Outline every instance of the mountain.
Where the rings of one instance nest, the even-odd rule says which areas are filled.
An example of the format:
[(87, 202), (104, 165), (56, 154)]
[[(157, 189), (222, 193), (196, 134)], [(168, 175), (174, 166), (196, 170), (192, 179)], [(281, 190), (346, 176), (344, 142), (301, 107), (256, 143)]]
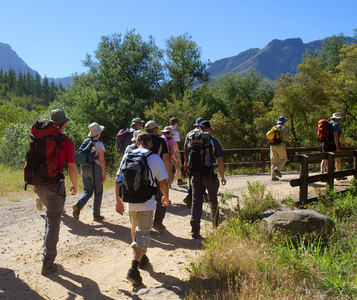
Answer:
[[(236, 73), (246, 73), (253, 69), (258, 71), (262, 74), (273, 80), (286, 73), (296, 74), (297, 65), (302, 62), (302, 57), (307, 48), (314, 52), (316, 48), (321, 49), (321, 47), (323, 40), (319, 40), (304, 44), (300, 38), (290, 38), (292, 39), (280, 40), (275, 39), (268, 43), (268, 45), (262, 49), (254, 48), (242, 52), (235, 56), (226, 58), (213, 62), (208, 69), (210, 77), (214, 77), (223, 75), (229, 72)], [(347, 41), (350, 45), (352, 38), (347, 37)]]
[[(3, 72), (7, 72), (11, 69), (14, 70), (17, 75), (20, 71), (24, 74), (30, 73), (34, 77), (36, 76), (37, 72), (29, 67), (17, 54), (8, 44), (2, 43), (0, 41), (0, 70), (3, 70)], [(65, 87), (72, 82), (72, 76), (61, 78), (48, 78), (49, 83), (50, 82), (54, 81), (57, 86), (61, 83)]]
[(0, 68), (5, 72), (9, 72), (10, 68), (15, 71), (16, 75), (17, 74), (21, 71), (26, 75), (29, 70), (29, 73), (35, 77), (37, 72), (29, 67), (17, 54), (8, 44), (5, 44), (0, 42)]

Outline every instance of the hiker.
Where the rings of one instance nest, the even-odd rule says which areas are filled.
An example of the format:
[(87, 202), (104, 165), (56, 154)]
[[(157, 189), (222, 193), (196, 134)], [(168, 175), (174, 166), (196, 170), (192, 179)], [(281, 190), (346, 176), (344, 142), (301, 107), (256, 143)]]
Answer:
[[(193, 124), (194, 128), (194, 129), (189, 132), (186, 136), (184, 146), (184, 168), (187, 172), (188, 168), (187, 149), (188, 142), (188, 138), (190, 135), (191, 134), (196, 131), (199, 132), (199, 125), (204, 119), (200, 117), (195, 120), (195, 124)], [(187, 206), (187, 207), (191, 209), (192, 203), (192, 191), (191, 178), (189, 178), (189, 185), (188, 194), (183, 200), (183, 201)], [(204, 192), (204, 201), (207, 202), (207, 194), (208, 193)]]
[(57, 271), (57, 266), (54, 262), (57, 254), (57, 245), (59, 237), (59, 233), (61, 220), (61, 216), (63, 211), (66, 197), (66, 192), (64, 178), (63, 174), (64, 170), (64, 163), (67, 162), (68, 174), (72, 184), (70, 188), (70, 195), (75, 195), (77, 192), (77, 169), (75, 163), (75, 146), (72, 140), (64, 134), (66, 124), (70, 119), (66, 116), (64, 111), (60, 109), (56, 109), (51, 112), (51, 121), (58, 127), (58, 131), (60, 134), (60, 146), (57, 147), (57, 165), (62, 175), (60, 180), (53, 184), (48, 186), (44, 185), (35, 185), (34, 190), (46, 208), (45, 221), (45, 230), (43, 260), (42, 270), (41, 272), (43, 276)]
[(131, 140), (133, 143), (127, 146), (124, 153), (125, 154), (134, 150), (137, 148), (136, 141), (137, 137), (139, 133), (143, 132), (143, 130), (136, 130), (133, 134), (133, 138), (132, 136)]
[(131, 123), (130, 128), (124, 128), (119, 130), (116, 136), (116, 146), (118, 153), (123, 155), (127, 146), (131, 144), (131, 140), (133, 136), (133, 133), (137, 130), (141, 130), (143, 126), (144, 122), (144, 121), (139, 118), (134, 118)]
[[(128, 211), (131, 224), (131, 233), (132, 241), (131, 246), (133, 250), (132, 262), (131, 267), (128, 271), (126, 278), (135, 285), (140, 285), (142, 282), (142, 278), (138, 269), (138, 267), (143, 268), (150, 262), (146, 254), (150, 239), (150, 232), (152, 228), (154, 213), (156, 206), (156, 201), (155, 196), (152, 192), (153, 196), (147, 201), (140, 203), (131, 203), (126, 199), (125, 188), (124, 190), (123, 199), (119, 194), (119, 186), (118, 179), (123, 176), (122, 169), (124, 165), (125, 156), (118, 171), (115, 183), (116, 205), (116, 210), (119, 214), (123, 215), (125, 209), (124, 202), (126, 202), (126, 208)], [(144, 131), (137, 136), (137, 142), (138, 149), (136, 149), (131, 153), (140, 152), (146, 155), (148, 165), (152, 173), (151, 177), (149, 176), (151, 186), (156, 184), (157, 181), (159, 184), (159, 188), (163, 195), (161, 199), (162, 205), (166, 208), (169, 204), (169, 189), (167, 180), (168, 176), (165, 166), (161, 158), (149, 150), (152, 146), (152, 136)]]
[[(175, 134), (173, 133), (173, 129), (169, 126), (164, 126), (166, 127), (162, 130), (161, 131), (162, 135), (161, 137), (166, 140), (167, 145), (169, 150), (169, 155), (170, 153), (171, 160), (177, 160), (177, 158), (175, 155), (175, 140), (174, 142), (173, 137)], [(169, 171), (168, 169), (167, 171)]]
[(177, 185), (186, 185), (187, 181), (186, 183), (182, 178), (182, 174), (181, 170), (182, 166), (181, 157), (179, 148), (178, 143), (180, 140), (179, 131), (177, 130), (178, 124), (178, 118), (174, 117), (170, 119), (170, 127), (173, 129), (172, 138), (174, 141), (174, 155), (176, 158), (171, 157), (172, 165), (174, 166), (176, 174), (177, 180)]
[(204, 190), (207, 189), (209, 199), (211, 203), (211, 210), (213, 225), (214, 227), (218, 226), (219, 218), (219, 212), (217, 194), (220, 184), (217, 175), (214, 170), (213, 163), (215, 157), (218, 165), (218, 170), (220, 174), (220, 181), (223, 186), (226, 182), (224, 175), (223, 151), (219, 142), (209, 134), (212, 131), (211, 126), (209, 121), (205, 120), (199, 123), (199, 132), (193, 130), (192, 133), (188, 136), (187, 149), (188, 170), (191, 177), (192, 191), (191, 226), (192, 239), (200, 239), (200, 223), (202, 212)]
[[(330, 152), (339, 152), (340, 150), (340, 137), (346, 148), (347, 146), (344, 136), (340, 127), (340, 123), (341, 123), (343, 117), (340, 112), (336, 112), (335, 114), (334, 112), (331, 118), (330, 117), (331, 121), (329, 121), (329, 132), (328, 141), (322, 143), (322, 151), (323, 153)], [(336, 170), (339, 171), (341, 170), (341, 158), (336, 158), (335, 160)], [(324, 173), (326, 168), (327, 163), (327, 159), (323, 159), (321, 163), (321, 173)], [(336, 179), (337, 180), (345, 180), (348, 178), (346, 177), (341, 177)]]
[(83, 183), (83, 187), (84, 191), (80, 197), (76, 205), (73, 206), (73, 217), (78, 220), (79, 218), (80, 212), (94, 193), (93, 216), (93, 221), (100, 221), (104, 220), (104, 216), (100, 215), (100, 210), (102, 201), (103, 191), (103, 184), (106, 179), (106, 169), (104, 156), (105, 148), (103, 143), (99, 139), (102, 132), (105, 128), (104, 126), (100, 125), (96, 122), (89, 124), (88, 128), (90, 131), (88, 137), (92, 139), (94, 144), (92, 151), (95, 150), (95, 158), (94, 163), (89, 164), (85, 165), (81, 165), (81, 175)]
[[(158, 124), (154, 121), (148, 121), (145, 125), (145, 130), (151, 135), (152, 141), (152, 147), (150, 150), (161, 157), (164, 163), (169, 175), (168, 179), (168, 183), (171, 184), (173, 180), (173, 177), (171, 167), (171, 160), (169, 152), (166, 141), (161, 137), (158, 136)], [(166, 212), (166, 206), (163, 206), (161, 201), (162, 195), (159, 189), (156, 198), (157, 203), (155, 212), (153, 228), (158, 231), (166, 229), (165, 224), (164, 226), (163, 222)]]
[(278, 181), (282, 176), (281, 172), (283, 169), (287, 161), (287, 156), (285, 140), (291, 142), (292, 138), (288, 136), (289, 132), (289, 128), (286, 125), (287, 120), (284, 116), (280, 116), (277, 121), (277, 125), (273, 126), (273, 128), (275, 127), (279, 130), (280, 140), (275, 144), (270, 144), (271, 171), (271, 181)]

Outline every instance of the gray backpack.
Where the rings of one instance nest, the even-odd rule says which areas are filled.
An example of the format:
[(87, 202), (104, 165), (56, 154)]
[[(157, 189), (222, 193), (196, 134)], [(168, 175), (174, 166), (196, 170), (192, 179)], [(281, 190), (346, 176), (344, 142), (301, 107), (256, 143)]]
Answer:
[(121, 179), (119, 182), (122, 186), (122, 197), (124, 202), (135, 203), (142, 203), (150, 199), (154, 194), (155, 196), (157, 190), (156, 187), (152, 186), (151, 182), (154, 182), (152, 173), (147, 161), (147, 157), (152, 154), (151, 150), (145, 153), (134, 151), (136, 152), (130, 152), (123, 158), (123, 162), (121, 166)]

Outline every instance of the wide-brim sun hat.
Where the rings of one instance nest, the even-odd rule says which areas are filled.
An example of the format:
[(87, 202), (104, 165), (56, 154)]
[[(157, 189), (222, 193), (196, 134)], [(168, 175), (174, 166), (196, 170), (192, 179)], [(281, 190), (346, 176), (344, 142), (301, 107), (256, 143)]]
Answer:
[(287, 122), (287, 118), (283, 117), (285, 116), (280, 116), (278, 119), (277, 124), (281, 124), (282, 123)]
[(335, 112), (337, 113), (333, 113), (332, 117), (329, 119), (339, 119), (344, 118), (341, 114), (340, 112)]
[(90, 131), (91, 132), (87, 135), (90, 137), (94, 137), (96, 136), (104, 130), (105, 128), (104, 126), (100, 125), (96, 122), (91, 123), (88, 127), (88, 128)]
[(129, 126), (137, 125), (141, 125), (146, 121), (139, 119), (141, 118), (134, 118), (132, 121), (131, 125)]
[(138, 135), (142, 132), (144, 131), (142, 130), (136, 130), (135, 132), (134, 130), (133, 137), (131, 139), (132, 142), (136, 142), (137, 138)]
[(172, 136), (176, 135), (173, 133), (173, 129), (169, 126), (164, 126), (166, 127), (162, 130), (160, 131), (163, 133), (171, 133)]
[(60, 124), (70, 120), (70, 119), (66, 117), (65, 112), (61, 109), (54, 109), (56, 110), (52, 110), (51, 115), (51, 121), (52, 121), (56, 124)]

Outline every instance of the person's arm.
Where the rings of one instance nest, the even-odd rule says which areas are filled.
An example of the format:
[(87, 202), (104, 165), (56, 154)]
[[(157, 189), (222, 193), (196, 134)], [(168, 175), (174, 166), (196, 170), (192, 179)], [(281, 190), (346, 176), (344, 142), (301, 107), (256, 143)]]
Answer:
[(171, 159), (175, 160), (176, 162), (177, 160), (175, 153), (175, 149), (174, 145), (176, 144), (171, 144), (173, 145), (169, 146), (170, 153)]
[(174, 145), (175, 151), (179, 152), (179, 149), (177, 141), (175, 141)]
[(219, 157), (215, 160), (217, 160), (218, 170), (219, 171), (221, 184), (224, 185), (226, 184), (226, 180), (224, 176), (224, 166), (223, 157)]
[(163, 161), (165, 165), (165, 166), (168, 171), (169, 178), (168, 179), (170, 185), (173, 181), (173, 177), (171, 165), (171, 159), (169, 153), (164, 153), (163, 156)]
[(124, 208), (124, 204), (121, 197), (120, 198), (119, 191), (119, 183), (118, 181), (119, 175), (116, 175), (115, 183), (115, 187), (116, 203), (116, 210), (119, 214), (123, 215), (125, 209)]
[(163, 195), (161, 199), (161, 201), (162, 205), (166, 207), (169, 206), (169, 187), (167, 179), (165, 179), (160, 181), (159, 180), (160, 189)]
[(77, 192), (77, 175), (78, 177), (77, 169), (75, 163), (67, 163), (68, 170), (68, 174), (71, 182), (72, 184), (70, 190), (70, 195), (75, 195)]
[(104, 183), (106, 179), (106, 168), (105, 164), (104, 153), (106, 151), (102, 151), (98, 153), (98, 158), (100, 165), (102, 173), (102, 182)]
[(340, 135), (342, 141), (346, 148), (347, 147), (348, 147), (346, 143), (345, 139), (342, 133)]

